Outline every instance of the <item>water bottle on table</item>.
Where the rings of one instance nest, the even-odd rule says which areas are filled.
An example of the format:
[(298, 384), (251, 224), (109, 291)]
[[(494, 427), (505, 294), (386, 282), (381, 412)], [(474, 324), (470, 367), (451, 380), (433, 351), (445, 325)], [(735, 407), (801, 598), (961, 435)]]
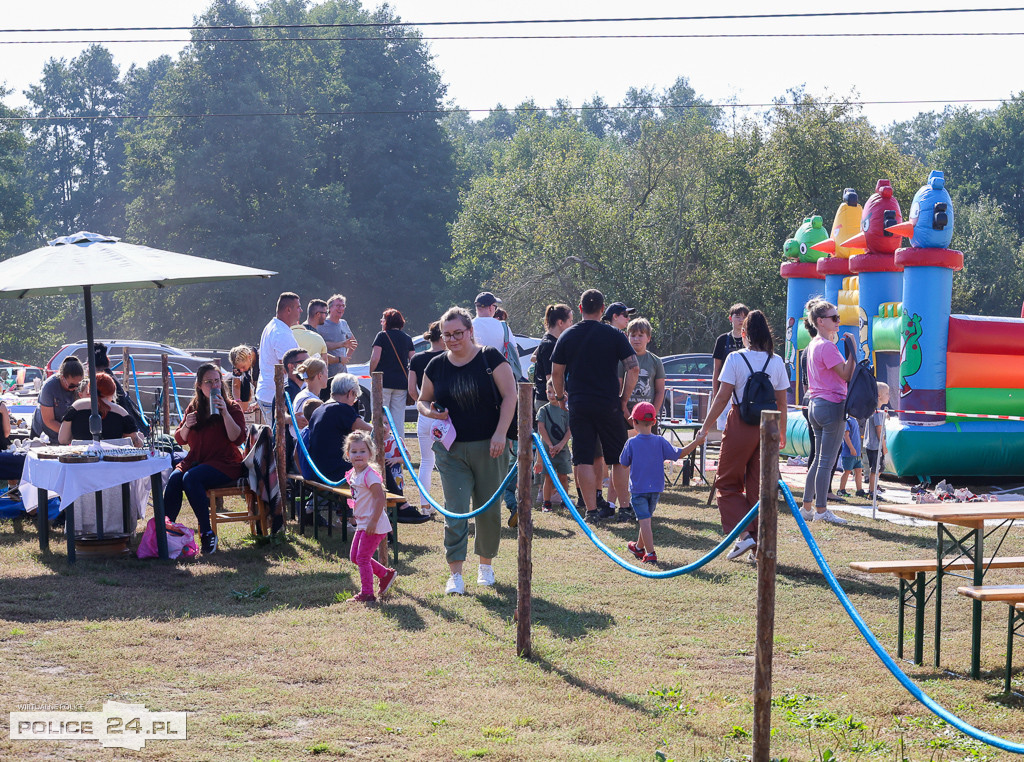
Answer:
[(693, 418), (693, 405), (691, 396), (687, 395), (685, 406), (685, 411), (684, 415), (686, 423), (692, 423), (694, 419)]

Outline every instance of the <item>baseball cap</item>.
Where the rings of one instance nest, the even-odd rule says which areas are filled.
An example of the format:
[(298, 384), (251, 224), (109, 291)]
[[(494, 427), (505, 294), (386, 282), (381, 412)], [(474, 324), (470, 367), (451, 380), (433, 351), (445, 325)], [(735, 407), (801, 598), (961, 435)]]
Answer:
[(478, 294), (475, 300), (474, 304), (480, 306), (487, 307), (496, 304), (502, 303), (501, 299), (496, 297), (492, 292), (483, 292)]
[(623, 302), (615, 302), (607, 306), (602, 319), (605, 321), (610, 321), (615, 316), (619, 314), (624, 314), (628, 316), (635, 314), (637, 310), (635, 308), (627, 307)]
[(651, 402), (639, 402), (634, 407), (631, 414), (631, 418), (635, 421), (651, 422), (655, 422), (657, 418), (656, 410)]

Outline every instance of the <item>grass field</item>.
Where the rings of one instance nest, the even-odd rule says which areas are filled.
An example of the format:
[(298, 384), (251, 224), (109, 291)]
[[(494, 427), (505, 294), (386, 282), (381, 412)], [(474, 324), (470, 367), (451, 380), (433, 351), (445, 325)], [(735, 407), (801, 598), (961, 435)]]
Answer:
[[(107, 699), (143, 705), (154, 711), (188, 711), (188, 741), (152, 741), (143, 751), (101, 750), (97, 744), (0, 740), (2, 760), (388, 760), (655, 760), (656, 750), (673, 760), (740, 760), (750, 754), (756, 578), (754, 567), (719, 559), (694, 575), (654, 582), (626, 573), (602, 556), (563, 512), (535, 516), (534, 585), (534, 660), (515, 657), (516, 531), (506, 530), (492, 591), (475, 586), (475, 563), (467, 564), (467, 596), (445, 597), (441, 521), (401, 529), (400, 578), (393, 598), (372, 608), (344, 601), (359, 585), (339, 535), (318, 542), (294, 535), (283, 545), (257, 545), (232, 525), (218, 554), (196, 562), (84, 561), (69, 569), (57, 534), (51, 555), (42, 558), (34, 531), (16, 536), (8, 523), (0, 526), (3, 591), (0, 597), (0, 675), (9, 712), (22, 705), (71, 704), (96, 712)], [(952, 731), (915, 702), (887, 673), (854, 628), (821, 578), (791, 516), (780, 519), (778, 592), (774, 666), (773, 755), (788, 760), (929, 760), (1002, 759), (1006, 756)], [(904, 667), (937, 701), (986, 731), (1020, 742), (1024, 739), (1024, 700), (1001, 695), (1007, 612), (1002, 604), (986, 605), (982, 681), (964, 679), (969, 663), (969, 605), (948, 584), (944, 608), (944, 669)], [(860, 519), (851, 527), (813, 526), (815, 535), (854, 603), (890, 652), (895, 653), (896, 581), (858, 575), (847, 568), (851, 560), (926, 557), (934, 553), (934, 531)], [(714, 546), (722, 536), (717, 511), (704, 507), (706, 488), (668, 492), (656, 518), (655, 533), (663, 569), (693, 560)], [(599, 531), (621, 553), (636, 531), (616, 523)], [(1000, 554), (1024, 556), (1024, 535), (1016, 529)], [(1020, 581), (1020, 573), (992, 573), (989, 582)], [(1024, 690), (1024, 676), (1018, 667), (1014, 688)]]

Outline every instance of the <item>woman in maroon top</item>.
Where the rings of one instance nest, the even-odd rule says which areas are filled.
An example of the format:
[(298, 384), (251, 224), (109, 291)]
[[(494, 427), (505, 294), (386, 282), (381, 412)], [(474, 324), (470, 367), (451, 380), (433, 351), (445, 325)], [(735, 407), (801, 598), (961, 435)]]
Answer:
[(219, 369), (211, 363), (204, 363), (198, 369), (194, 396), (186, 409), (184, 418), (174, 435), (177, 442), (188, 447), (188, 454), (172, 473), (165, 488), (164, 501), (166, 516), (174, 522), (181, 510), (183, 493), (187, 497), (196, 517), (201, 534), (202, 553), (207, 554), (217, 551), (217, 537), (211, 528), (209, 506), (206, 490), (235, 483), (243, 474), (242, 455), (239, 448), (245, 437), (245, 420), (240, 406), (228, 397)]

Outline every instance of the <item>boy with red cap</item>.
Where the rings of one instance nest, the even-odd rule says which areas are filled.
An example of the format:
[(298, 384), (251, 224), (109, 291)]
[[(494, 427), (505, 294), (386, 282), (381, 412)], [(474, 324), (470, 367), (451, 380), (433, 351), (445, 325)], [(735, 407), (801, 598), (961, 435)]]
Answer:
[(639, 434), (627, 441), (620, 457), (620, 464), (630, 467), (629, 484), (632, 506), (639, 524), (638, 540), (627, 544), (628, 550), (644, 563), (657, 563), (651, 524), (652, 515), (665, 486), (664, 461), (669, 460), (673, 461), (690, 454), (699, 446), (704, 437), (700, 437), (680, 449), (672, 446), (664, 437), (651, 433), (657, 417), (654, 405), (648, 402), (639, 402), (632, 410), (631, 417)]

